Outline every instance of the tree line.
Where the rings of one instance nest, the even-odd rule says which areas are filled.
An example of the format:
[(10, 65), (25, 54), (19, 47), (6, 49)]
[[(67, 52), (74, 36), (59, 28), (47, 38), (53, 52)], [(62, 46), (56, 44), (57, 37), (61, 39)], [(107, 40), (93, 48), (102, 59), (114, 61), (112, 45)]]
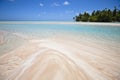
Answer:
[(77, 17), (76, 15), (73, 19), (76, 21), (89, 22), (120, 22), (120, 10), (115, 7), (114, 8), (113, 10), (105, 8), (106, 9), (100, 10), (95, 10), (97, 11), (94, 10), (91, 14), (86, 12), (85, 11), (82, 15), (81, 12)]

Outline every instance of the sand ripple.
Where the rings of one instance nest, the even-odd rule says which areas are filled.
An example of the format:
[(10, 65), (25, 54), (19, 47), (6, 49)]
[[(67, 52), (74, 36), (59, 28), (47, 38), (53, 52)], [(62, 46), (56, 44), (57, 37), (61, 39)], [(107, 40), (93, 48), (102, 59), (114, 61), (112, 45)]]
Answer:
[(120, 61), (119, 44), (117, 47), (114, 45), (110, 46), (106, 45), (103, 46), (102, 44), (98, 43), (93, 43), (86, 40), (87, 41), (78, 41), (72, 40), (74, 41), (69, 41), (65, 39), (56, 39), (52, 40), (29, 40), (29, 43), (5, 55), (0, 57), (0, 80), (120, 80), (120, 64), (119, 59)]

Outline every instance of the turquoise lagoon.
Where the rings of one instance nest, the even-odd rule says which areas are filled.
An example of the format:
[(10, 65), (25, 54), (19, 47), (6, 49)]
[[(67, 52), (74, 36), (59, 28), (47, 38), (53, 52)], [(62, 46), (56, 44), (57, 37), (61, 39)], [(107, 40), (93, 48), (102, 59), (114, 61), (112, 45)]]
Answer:
[[(37, 24), (33, 22), (25, 24), (24, 23), (22, 24), (14, 24), (15, 22), (11, 24), (9, 24), (10, 22), (6, 24), (0, 24), (0, 30), (7, 31), (13, 33), (22, 33), (22, 34), (31, 36), (36, 37), (49, 37), (56, 36), (58, 34), (62, 34), (60, 35), (67, 33), (71, 35), (73, 34), (74, 35), (78, 37), (80, 36), (78, 35), (85, 35), (89, 36), (89, 34), (92, 38), (92, 36), (94, 37), (98, 37), (107, 38), (113, 40), (111, 39), (115, 40), (119, 40), (120, 38), (120, 26), (115, 26), (111, 25), (113, 26), (108, 25), (110, 26), (102, 25), (91, 25), (75, 24), (48, 24), (50, 23), (46, 24)], [(34, 24), (31, 24), (32, 23)]]
[(16, 22), (12, 23), (8, 22), (9, 23), (0, 23), (0, 31), (4, 31), (9, 33), (9, 36), (5, 38), (7, 38), (9, 42), (6, 43), (8, 44), (0, 45), (0, 53), (4, 53), (8, 51), (7, 50), (13, 49), (12, 47), (14, 43), (14, 46), (20, 45), (22, 43), (20, 42), (25, 42), (25, 41), (14, 35), (12, 34), (14, 33), (18, 33), (24, 36), (26, 36), (30, 38), (41, 39), (51, 38), (62, 37), (60, 38), (65, 37), (69, 37), (67, 36), (71, 37), (71, 41), (72, 39), (73, 38), (78, 40), (78, 41), (82, 39), (85, 40), (86, 38), (91, 41), (92, 40), (97, 40), (102, 43), (103, 43), (103, 44), (108, 42), (109, 43), (113, 43), (115, 45), (120, 45), (120, 26), (108, 25), (92, 25), (76, 24), (51, 24), (47, 23), (37, 24), (33, 22), (25, 23), (26, 22), (22, 23), (17, 22), (17, 25)]

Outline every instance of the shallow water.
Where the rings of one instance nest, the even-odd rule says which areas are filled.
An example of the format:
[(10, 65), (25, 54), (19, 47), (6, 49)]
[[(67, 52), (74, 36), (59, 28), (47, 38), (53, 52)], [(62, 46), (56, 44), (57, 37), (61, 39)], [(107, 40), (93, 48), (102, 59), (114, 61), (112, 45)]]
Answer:
[(120, 37), (120, 26), (112, 26), (96, 25), (88, 25), (72, 24), (0, 24), (0, 30), (3, 30), (14, 33), (21, 33), (25, 35), (30, 35), (28, 36), (33, 35), (35, 37), (41, 37), (41, 36), (45, 37), (49, 37), (56, 36), (58, 34), (65, 35), (63, 34), (67, 33), (71, 35), (73, 34), (76, 35), (76, 33), (78, 38), (79, 36), (80, 35), (90, 35), (91, 37), (94, 36), (102, 36), (104, 38), (109, 37), (107, 38), (111, 38), (115, 40), (115, 39), (117, 40), (118, 39), (119, 41)]
[[(83, 38), (83, 36), (90, 40), (94, 40), (94, 39), (99, 41), (103, 44), (108, 43), (106, 42), (111, 43), (112, 43), (116, 45), (120, 45), (120, 26), (112, 26), (96, 25), (88, 25), (72, 24), (0, 24), (0, 30), (6, 31), (10, 34), (12, 34), (7, 36), (9, 37), (5, 37), (9, 39), (9, 42), (6, 43), (8, 44), (0, 45), (0, 51), (1, 53), (6, 52), (7, 52), (7, 49), (9, 49), (15, 46), (18, 44), (20, 44), (22, 40), (19, 39), (21, 38), (17, 38), (11, 33), (17, 33), (20, 37), (24, 38), (23, 37), (31, 39), (49, 39), (53, 38), (53, 39), (57, 37), (70, 37), (76, 39), (77, 39), (77, 42), (78, 40)], [(13, 46), (13, 44), (17, 44), (15, 45)]]
[(119, 80), (120, 78), (120, 61), (119, 63), (120, 57), (120, 26), (116, 26), (110, 25), (112, 26), (98, 25), (92, 25), (70, 24), (27, 24), (17, 24), (19, 23), (11, 24), (2, 24), (4, 23), (0, 24), (0, 31), (7, 34), (3, 37), (5, 38), (5, 43), (1, 45), (0, 46), (0, 54), (4, 54), (8, 52), (5, 56), (1, 56), (0, 59), (0, 80), (39, 80), (37, 79), (45, 80), (49, 79), (50, 80), (103, 80)]

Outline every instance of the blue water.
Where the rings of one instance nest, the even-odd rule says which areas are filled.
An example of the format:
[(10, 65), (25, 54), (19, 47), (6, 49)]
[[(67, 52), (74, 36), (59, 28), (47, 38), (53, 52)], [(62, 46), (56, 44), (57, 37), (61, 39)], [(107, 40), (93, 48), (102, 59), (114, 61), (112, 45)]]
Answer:
[(39, 37), (41, 38), (57, 36), (57, 34), (62, 34), (62, 35), (66, 34), (78, 36), (78, 38), (80, 34), (81, 35), (87, 36), (85, 35), (89, 36), (88, 35), (92, 37), (106, 39), (114, 41), (116, 41), (120, 42), (120, 26), (111, 26), (95, 25), (88, 25), (72, 24), (0, 24), (0, 30), (2, 30), (14, 33), (14, 32), (21, 33), (25, 35), (29, 35), (30, 37), (30, 35), (34, 37)]
[[(1, 55), (7, 52), (12, 50), (16, 47), (25, 43), (24, 42), (26, 43), (27, 42), (23, 40), (25, 39), (21, 39), (21, 38), (11, 34), (13, 33), (17, 33), (21, 34), (25, 36), (28, 36), (30, 38), (37, 38), (41, 39), (52, 38), (59, 38), (71, 36), (68, 40), (71, 40), (71, 42), (73, 38), (77, 40), (77, 41), (81, 41), (82, 38), (82, 41), (94, 41), (92, 40), (99, 41), (97, 42), (104, 45), (105, 44), (111, 43), (109, 44), (116, 45), (120, 45), (120, 26), (105, 26), (101, 25), (103, 26), (97, 25), (88, 25), (72, 24), (30, 24), (32, 23), (26, 24), (15, 24), (15, 21), (14, 23), (10, 23), (4, 24), (6, 23), (0, 23), (0, 31), (5, 31), (9, 33), (9, 35), (7, 35), (5, 39), (7, 40), (7, 43), (2, 45), (0, 45), (0, 55)], [(84, 37), (86, 38), (83, 38)], [(86, 39), (87, 37), (87, 40)], [(89, 39), (91, 40), (88, 40)]]

